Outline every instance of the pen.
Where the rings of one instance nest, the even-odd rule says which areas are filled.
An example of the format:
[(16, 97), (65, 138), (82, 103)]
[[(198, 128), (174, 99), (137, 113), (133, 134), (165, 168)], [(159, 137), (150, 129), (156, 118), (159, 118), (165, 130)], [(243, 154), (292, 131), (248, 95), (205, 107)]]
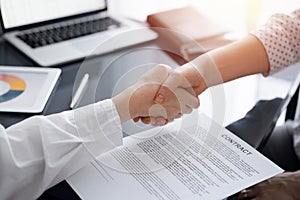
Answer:
[(72, 99), (70, 106), (71, 109), (73, 109), (77, 104), (81, 98), (87, 85), (89, 77), (89, 74), (86, 73), (83, 77), (79, 85), (79, 86), (76, 91), (75, 94)]

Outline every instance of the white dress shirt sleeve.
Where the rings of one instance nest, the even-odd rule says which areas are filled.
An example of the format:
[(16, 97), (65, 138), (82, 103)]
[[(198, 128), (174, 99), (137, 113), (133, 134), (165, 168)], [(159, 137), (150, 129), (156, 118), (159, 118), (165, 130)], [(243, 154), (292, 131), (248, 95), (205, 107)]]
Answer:
[(0, 200), (14, 200), (35, 199), (39, 197), (44, 190), (58, 183), (74, 173), (93, 159), (102, 153), (122, 144), (122, 133), (120, 120), (115, 107), (111, 100), (106, 100), (80, 108), (75, 110), (47, 116), (37, 116), (29, 118), (21, 122), (6, 129), (0, 125)]
[(270, 65), (270, 74), (274, 73), (290, 65), (300, 61), (300, 9), (299, 9), (288, 15), (286, 14), (276, 14), (271, 17), (266, 24), (250, 33), (255, 36), (261, 41), (264, 46), (267, 53)]

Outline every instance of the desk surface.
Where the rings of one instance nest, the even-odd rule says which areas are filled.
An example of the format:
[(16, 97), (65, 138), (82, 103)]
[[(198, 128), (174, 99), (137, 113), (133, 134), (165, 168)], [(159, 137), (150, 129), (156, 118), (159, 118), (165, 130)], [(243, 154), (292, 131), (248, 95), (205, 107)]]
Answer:
[[(145, 72), (156, 64), (161, 63), (167, 64), (171, 66), (176, 66), (178, 65), (172, 58), (157, 47), (154, 42), (149, 42), (107, 54), (58, 66), (62, 69), (62, 74), (54, 90), (49, 99), (43, 112), (38, 114), (47, 115), (64, 111), (69, 109), (70, 104), (74, 88), (77, 88), (82, 76), (86, 73), (89, 73), (91, 77), (86, 93), (78, 106), (81, 106), (105, 99), (115, 95), (133, 83)], [(253, 93), (249, 92), (249, 81), (258, 83), (255, 77), (250, 77), (248, 81), (243, 80), (239, 80), (239, 87), (239, 91), (232, 90), (234, 83), (229, 83), (226, 87), (233, 93), (229, 94), (226, 91), (226, 98), (232, 96), (234, 100), (228, 100), (230, 107), (226, 109), (234, 113), (230, 108), (234, 108), (239, 111), (239, 115), (237, 119), (241, 116), (253, 106), (257, 99), (253, 98), (249, 101), (249, 96), (255, 94), (255, 89), (253, 86)], [(36, 64), (8, 43), (0, 39), (0, 65), (27, 66), (36, 66)], [(63, 182), (46, 191), (40, 199), (80, 199), (68, 185), (64, 180)], [(24, 113), (2, 113), (0, 115), (0, 122), (3, 126), (8, 127), (33, 115)], [(244, 92), (239, 95), (238, 92), (244, 90), (245, 90), (240, 83), (244, 82), (247, 88), (247, 94)], [(238, 102), (244, 102), (244, 98), (248, 100), (246, 108), (244, 105), (237, 106)], [(210, 96), (204, 94), (204, 98), (202, 98), (202, 105), (207, 105), (204, 101), (206, 96)], [(125, 128), (130, 132), (130, 124)], [(245, 112), (240, 112), (241, 106)], [(131, 129), (137, 131), (135, 127)]]
[[(108, 98), (135, 82), (139, 76), (156, 64), (163, 63), (173, 66), (177, 64), (157, 47), (153, 43), (149, 42), (118, 51), (112, 53), (62, 65), (56, 66), (62, 69), (62, 73), (58, 82), (46, 105), (44, 111), (39, 114), (47, 115), (71, 109), (69, 108), (74, 88), (76, 89), (84, 73), (89, 73), (90, 77), (89, 86), (87, 91), (79, 106), (81, 106)], [(25, 66), (37, 66), (36, 64), (20, 52), (6, 41), (0, 40), (0, 65)], [(7, 127), (33, 115), (34, 114), (18, 113), (2, 113), (0, 115), (0, 123), (5, 127)]]
[[(62, 73), (58, 82), (47, 103), (43, 112), (38, 114), (47, 115), (71, 109), (69, 108), (72, 97), (73, 90), (77, 88), (82, 76), (86, 73), (90, 73), (90, 79), (87, 91), (78, 106), (82, 106), (108, 98), (118, 93), (133, 83), (145, 72), (158, 63), (164, 63), (173, 66), (179, 65), (166, 54), (162, 51), (152, 42), (148, 42), (121, 50), (108, 54), (74, 62), (58, 66), (62, 69)], [(36, 64), (7, 42), (0, 39), (0, 65), (25, 66), (37, 66)], [(80, 199), (68, 185), (64, 180), (63, 182), (45, 192), (40, 199)], [(8, 127), (25, 119), (34, 115), (26, 113), (8, 113), (2, 112), (0, 115), (0, 122), (4, 127)]]

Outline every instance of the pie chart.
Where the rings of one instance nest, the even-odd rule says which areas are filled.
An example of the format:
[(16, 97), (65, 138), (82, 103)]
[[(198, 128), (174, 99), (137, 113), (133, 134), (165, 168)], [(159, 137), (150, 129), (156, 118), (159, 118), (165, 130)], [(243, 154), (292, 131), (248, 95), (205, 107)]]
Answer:
[(16, 76), (5, 74), (0, 74), (0, 103), (2, 103), (13, 99), (17, 97), (24, 92), (26, 88), (26, 84), (24, 80)]

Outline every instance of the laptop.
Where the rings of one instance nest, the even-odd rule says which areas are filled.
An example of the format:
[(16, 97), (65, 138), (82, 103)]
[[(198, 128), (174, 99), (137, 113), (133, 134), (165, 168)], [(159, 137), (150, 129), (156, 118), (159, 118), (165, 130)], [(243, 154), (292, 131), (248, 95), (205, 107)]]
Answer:
[[(83, 58), (89, 55), (102, 54), (118, 49), (155, 39), (157, 35), (155, 32), (135, 22), (119, 17), (114, 17), (109, 15), (106, 0), (1, 0), (1, 16), (4, 38), (28, 56), (38, 64), (42, 66), (51, 66)], [(104, 42), (113, 37), (120, 37), (110, 42)]]

